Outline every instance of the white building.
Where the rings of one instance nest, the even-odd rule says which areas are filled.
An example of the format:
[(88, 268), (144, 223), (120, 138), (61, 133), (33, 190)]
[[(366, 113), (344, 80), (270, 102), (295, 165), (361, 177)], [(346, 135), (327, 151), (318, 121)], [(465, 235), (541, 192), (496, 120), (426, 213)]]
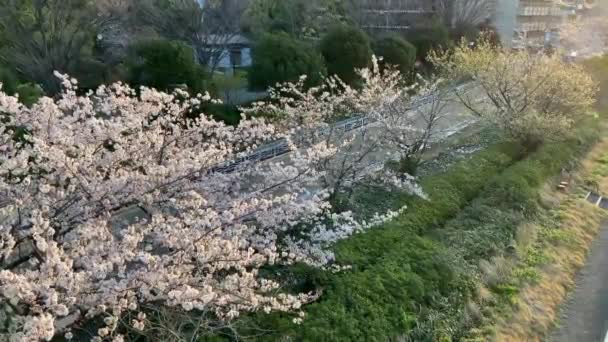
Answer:
[(421, 27), (433, 20), (431, 20), (437, 13), (437, 0), (357, 0), (352, 2), (352, 15), (360, 27), (371, 33), (382, 33), (388, 31), (399, 31), (408, 30), (414, 27)]
[(504, 47), (519, 49), (525, 48), (538, 49), (549, 46), (556, 46), (559, 39), (559, 29), (563, 21), (564, 12), (563, 12), (559, 2), (555, 0), (496, 0), (493, 21)]
[(208, 52), (205, 59), (210, 67), (211, 66), (216, 70), (231, 72), (238, 68), (248, 67), (252, 65), (252, 56), (251, 52), (252, 42), (246, 37), (241, 34), (239, 26), (240, 18), (247, 7), (248, 0), (222, 0), (211, 7), (208, 0), (197, 0), (200, 6), (206, 10), (204, 16), (209, 16), (204, 19), (212, 23), (211, 26), (216, 29), (201, 37), (202, 50)]
[[(208, 39), (207, 44), (209, 48), (215, 51), (212, 63), (220, 70), (230, 71), (233, 69), (248, 67), (252, 65), (252, 57), (251, 52), (252, 42), (247, 37), (237, 34), (226, 39)], [(214, 42), (218, 42), (218, 46), (214, 46)]]

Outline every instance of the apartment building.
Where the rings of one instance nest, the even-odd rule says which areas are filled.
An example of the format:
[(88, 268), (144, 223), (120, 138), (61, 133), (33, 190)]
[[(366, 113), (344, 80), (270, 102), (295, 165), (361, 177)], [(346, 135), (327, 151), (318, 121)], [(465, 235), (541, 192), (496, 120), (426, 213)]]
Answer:
[(358, 23), (360, 27), (372, 33), (391, 31), (402, 31), (417, 27), (423, 26), (431, 22), (433, 17), (437, 14), (437, 6), (440, 1), (432, 0), (356, 0), (351, 2), (351, 15)]
[(563, 8), (558, 0), (495, 0), (495, 12), (493, 18), (494, 24), (502, 41), (504, 46), (516, 49), (521, 49), (525, 48), (534, 49), (540, 49), (544, 47), (557, 45), (559, 40), (559, 29), (563, 22), (564, 18)]

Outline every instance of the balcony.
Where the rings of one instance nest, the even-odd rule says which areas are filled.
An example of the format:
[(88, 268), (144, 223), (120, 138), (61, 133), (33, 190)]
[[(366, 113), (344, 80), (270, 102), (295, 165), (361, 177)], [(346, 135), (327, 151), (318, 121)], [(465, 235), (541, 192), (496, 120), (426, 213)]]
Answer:
[(523, 16), (560, 16), (562, 13), (559, 7), (551, 6), (527, 6), (520, 9), (518, 15)]

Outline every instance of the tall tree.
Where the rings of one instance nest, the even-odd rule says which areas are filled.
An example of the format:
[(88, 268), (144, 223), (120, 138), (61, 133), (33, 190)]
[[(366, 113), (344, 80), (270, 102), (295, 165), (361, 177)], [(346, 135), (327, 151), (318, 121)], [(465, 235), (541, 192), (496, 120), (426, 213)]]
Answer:
[(325, 59), (328, 72), (331, 75), (337, 75), (340, 79), (349, 84), (353, 85), (360, 80), (357, 69), (363, 69), (368, 67), (373, 53), (371, 48), (371, 44), (367, 35), (362, 31), (355, 27), (343, 25), (339, 25), (331, 29), (323, 38), (320, 45), (320, 49), (322, 54)]
[(317, 38), (321, 35), (332, 25), (344, 20), (342, 4), (339, 0), (293, 0), (289, 1), (277, 0), (252, 0), (247, 10), (245, 18), (244, 28), (255, 35), (259, 35), (270, 32), (281, 31), (298, 38)]
[[(298, 222), (314, 223), (310, 234), (321, 234), (310, 240), (325, 243), (324, 236), (333, 236), (324, 220), (315, 220), (329, 211), (324, 191), (309, 197), (306, 187), (318, 177), (315, 167), (319, 160), (333, 154), (333, 148), (324, 144), (306, 146), (280, 160), (255, 166), (246, 161), (223, 173), (219, 167), (250, 152), (259, 145), (282, 137), (288, 146), (294, 146), (288, 132), (278, 133), (274, 126), (257, 119), (245, 120), (235, 128), (204, 117), (184, 125), (182, 117), (209, 97), (190, 98), (184, 91), (169, 94), (143, 88), (137, 97), (134, 90), (120, 84), (101, 88), (84, 96), (76, 95), (75, 82), (64, 76), (58, 75), (67, 89), (55, 100), (44, 98), (30, 109), (19, 104), (17, 99), (0, 92), (0, 111), (5, 115), (0, 132), (0, 192), (10, 199), (0, 210), (0, 315), (8, 317), (9, 330), (0, 331), (0, 337), (18, 341), (50, 340), (59, 333), (71, 335), (70, 327), (91, 317), (101, 317), (102, 325), (96, 333), (100, 338), (121, 340), (119, 321), (129, 311), (138, 317), (134, 320), (128, 319), (127, 324), (143, 331), (146, 322), (142, 306), (153, 303), (187, 312), (195, 310), (205, 317), (227, 322), (245, 311), (298, 310), (302, 304), (315, 298), (314, 294), (278, 294), (278, 282), (263, 277), (258, 270), (265, 264), (304, 262), (314, 266), (325, 266), (333, 260), (331, 252), (308, 245), (299, 249), (301, 233), (292, 240), (284, 235)], [(346, 218), (343, 234), (356, 227)], [(14, 137), (16, 128), (26, 132), (19, 140)]]
[(97, 13), (107, 19), (100, 24), (96, 38), (96, 52), (104, 63), (113, 66), (123, 62), (127, 54), (128, 49), (140, 32), (137, 24), (134, 20), (134, 8), (133, 0), (97, 0), (95, 3)]
[(59, 90), (59, 83), (53, 75), (54, 71), (73, 73), (81, 62), (90, 56), (93, 42), (97, 29), (105, 18), (96, 15), (91, 0), (0, 0), (0, 31), (3, 31), (4, 45), (0, 50), (0, 60), (12, 67), (26, 80), (41, 84), (47, 92), (53, 93)]
[[(147, 329), (146, 305), (194, 313), (201, 318), (191, 333), (193, 339), (249, 311), (298, 311), (302, 305), (318, 297), (318, 293), (282, 293), (279, 279), (265, 277), (264, 266), (298, 262), (339, 271), (329, 245), (394, 216), (395, 212), (375, 216), (367, 223), (356, 223), (351, 213), (333, 213), (329, 195), (370, 174), (366, 157), (371, 155), (366, 144), (360, 153), (352, 139), (326, 138), (328, 120), (342, 107), (373, 113), (399, 90), (399, 73), (383, 75), (374, 63), (374, 70), (361, 71), (362, 89), (356, 90), (330, 80), (322, 87), (303, 90), (303, 82), (285, 85), (271, 93), (277, 103), (255, 104), (253, 110), (263, 108), (280, 113), (275, 124), (258, 118), (244, 119), (236, 126), (227, 126), (205, 116), (186, 122), (182, 119), (210, 96), (191, 97), (180, 89), (171, 94), (144, 88), (138, 93), (123, 84), (108, 85), (80, 97), (72, 79), (57, 74), (66, 90), (55, 99), (43, 98), (31, 108), (20, 105), (17, 99), (0, 92), (0, 108), (6, 124), (0, 128), (0, 193), (11, 199), (0, 208), (0, 311), (9, 312), (10, 337), (20, 341), (50, 340), (59, 333), (73, 337), (70, 328), (91, 318), (97, 319), (96, 340), (124, 341), (124, 324), (138, 331)], [(266, 154), (280, 142), (289, 152), (274, 160)], [(374, 147), (375, 152), (384, 140), (367, 130)], [(154, 329), (154, 340), (167, 340)], [(417, 194), (421, 190), (406, 181)], [(0, 339), (9, 335), (0, 330)], [(23, 132), (16, 139), (15, 130)]]

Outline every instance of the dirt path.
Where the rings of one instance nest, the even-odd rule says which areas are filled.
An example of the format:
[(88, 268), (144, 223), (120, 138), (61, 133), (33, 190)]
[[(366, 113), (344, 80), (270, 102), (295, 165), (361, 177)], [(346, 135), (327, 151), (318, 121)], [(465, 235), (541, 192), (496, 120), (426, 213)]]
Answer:
[(555, 342), (586, 342), (607, 341), (608, 319), (608, 222), (604, 222), (597, 238), (592, 245), (588, 260), (578, 277), (576, 287), (562, 311), (559, 324), (549, 341)]

